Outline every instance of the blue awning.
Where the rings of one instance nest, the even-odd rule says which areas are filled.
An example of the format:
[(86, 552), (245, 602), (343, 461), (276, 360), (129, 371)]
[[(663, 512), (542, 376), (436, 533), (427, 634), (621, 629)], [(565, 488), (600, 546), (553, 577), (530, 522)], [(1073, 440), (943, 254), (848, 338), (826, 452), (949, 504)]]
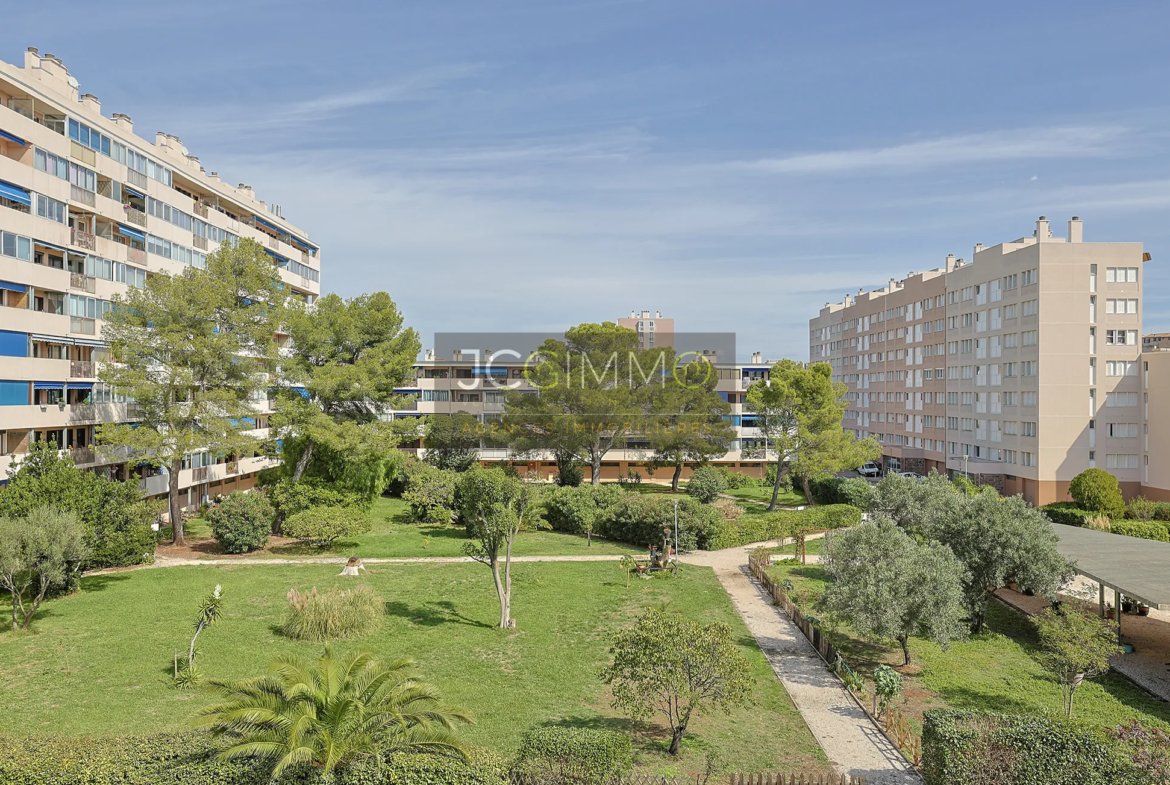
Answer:
[(64, 387), (64, 382), (41, 382), (34, 382), (33, 387), (34, 390), (62, 390)]
[(6, 290), (15, 292), (24, 293), (27, 291), (27, 286), (0, 280), (0, 290)]
[(26, 146), (27, 143), (21, 138), (6, 132), (0, 129), (0, 138), (4, 138), (14, 142), (23, 146)]
[(255, 219), (256, 223), (261, 225), (269, 229), (282, 235), (288, 235), (285, 231), (280, 229), (272, 224), (262, 219), (257, 216)]
[(290, 261), (288, 259), (278, 254), (266, 249), (266, 253), (270, 256), (277, 260), (279, 266), (283, 266), (287, 265)]
[(0, 182), (0, 196), (17, 202), (30, 207), (32, 202), (29, 192), (17, 186), (1, 181)]
[(68, 249), (64, 247), (51, 243), (41, 240), (34, 239), (35, 243), (40, 245), (60, 251), (68, 254)]
[(409, 389), (403, 388), (397, 388), (394, 390), (394, 394), (399, 395), (413, 394), (417, 395), (422, 391), (418, 388), (413, 388)]
[(92, 382), (78, 382), (70, 381), (68, 384), (68, 389), (70, 390), (91, 391), (94, 385)]
[(122, 189), (129, 194), (146, 200), (147, 196), (123, 184)]
[(121, 224), (118, 224), (119, 231), (122, 235), (144, 242), (146, 241), (146, 237), (144, 233)]
[(508, 372), (508, 369), (504, 367), (476, 367), (472, 369), (473, 375), (502, 375), (506, 376)]
[(295, 386), (290, 389), (294, 392), (298, 394), (302, 397), (307, 399), (310, 397), (309, 393), (305, 387), (301, 386)]

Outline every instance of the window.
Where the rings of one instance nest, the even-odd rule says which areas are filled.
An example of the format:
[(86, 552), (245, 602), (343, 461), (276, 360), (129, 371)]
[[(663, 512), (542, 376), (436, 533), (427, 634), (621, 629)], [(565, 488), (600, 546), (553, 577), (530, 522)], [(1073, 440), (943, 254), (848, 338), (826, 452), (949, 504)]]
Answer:
[(1124, 407), (1135, 407), (1138, 405), (1137, 392), (1108, 392), (1106, 406), (1111, 408)]
[(30, 238), (18, 235), (8, 232), (0, 232), (0, 254), (26, 261), (32, 261), (32, 241)]
[(1106, 345), (1137, 345), (1137, 330), (1106, 330)]
[(1017, 397), (1017, 393), (1009, 391), (1003, 393), (1003, 402), (1004, 406), (1016, 406)]
[(1017, 316), (1017, 305), (1013, 304), (1005, 305), (1003, 311), (1005, 320), (1011, 319), (1015, 319)]
[(74, 141), (110, 158), (114, 143), (109, 137), (90, 127), (71, 118), (68, 122), (69, 137)]
[(1017, 334), (1013, 333), (1003, 335), (1003, 346), (1008, 349), (1017, 348)]
[(1024, 271), (1021, 275), (1021, 285), (1024, 286), (1035, 285), (1038, 281), (1038, 269), (1031, 269), (1033, 270)]
[(961, 379), (973, 379), (974, 375), (974, 367), (970, 365), (961, 366)]
[(1022, 312), (1024, 316), (1036, 315), (1038, 310), (1038, 300), (1029, 300), (1022, 303)]
[(1014, 421), (1004, 421), (1002, 424), (1002, 431), (1004, 435), (1017, 435), (1018, 431), (1018, 423)]
[(1010, 290), (1018, 288), (1018, 278), (1016, 274), (1003, 277), (1003, 290)]
[(961, 396), (962, 405), (972, 405), (973, 399), (974, 394), (970, 392), (963, 392)]
[(961, 319), (961, 323), (962, 327), (968, 327), (972, 326), (973, 320), (973, 313), (967, 313), (962, 315)]
[(1106, 454), (1106, 468), (1111, 469), (1138, 469), (1138, 456), (1135, 454)]
[(1031, 377), (1037, 375), (1037, 361), (1025, 361), (1020, 363), (1020, 375), (1023, 377)]
[(1002, 308), (994, 308), (989, 311), (989, 329), (994, 330), (1002, 329)]
[(40, 148), (36, 148), (34, 154), (34, 167), (37, 169), (64, 180), (69, 180), (69, 160), (59, 157)]
[(1113, 438), (1136, 438), (1138, 435), (1138, 424), (1134, 423), (1110, 423), (1108, 426), (1108, 435)]
[(1138, 267), (1111, 267), (1106, 269), (1106, 283), (1138, 283)]
[(948, 343), (948, 353), (953, 355), (958, 353), (960, 344), (958, 341), (953, 341)]
[(987, 301), (987, 285), (985, 284), (975, 285), (975, 305), (984, 305)]
[(1025, 407), (1036, 407), (1038, 394), (1034, 391), (1024, 391), (1022, 394), (1022, 405)]
[(1021, 333), (1021, 337), (1023, 346), (1035, 346), (1038, 342), (1038, 331), (1033, 330)]
[(90, 297), (70, 294), (69, 299), (69, 316), (96, 319), (104, 319), (111, 306), (110, 302)]
[(947, 300), (949, 304), (958, 304), (958, 291), (951, 291), (947, 293)]
[(422, 400), (425, 402), (445, 402), (449, 401), (449, 390), (444, 390), (424, 389), (422, 392)]
[(990, 282), (989, 287), (989, 298), (991, 302), (999, 302), (1002, 298), (1002, 281), (997, 279)]
[(1106, 314), (1138, 314), (1138, 301), (1136, 298), (1124, 299), (1112, 299), (1106, 299)]
[(961, 290), (961, 298), (964, 302), (973, 299), (974, 293), (974, 287), (966, 287)]
[(1018, 364), (1013, 362), (1003, 364), (1004, 374), (1002, 374), (1006, 377), (1016, 377)]
[(1035, 422), (1021, 422), (1021, 435), (1027, 437), (1035, 437), (1037, 434), (1037, 427)]
[(37, 215), (62, 224), (65, 224), (67, 220), (67, 210), (66, 205), (41, 194), (36, 194), (37, 200)]
[(1035, 457), (1033, 453), (1027, 452), (1023, 452), (1019, 454), (1021, 455), (1020, 465), (1027, 466), (1035, 466)]
[(91, 192), (96, 192), (96, 172), (71, 162), (69, 164), (69, 180), (71, 184), (78, 187)]
[(1134, 376), (1138, 375), (1138, 363), (1134, 361), (1108, 361), (1106, 364), (1106, 376), (1112, 377), (1121, 376)]

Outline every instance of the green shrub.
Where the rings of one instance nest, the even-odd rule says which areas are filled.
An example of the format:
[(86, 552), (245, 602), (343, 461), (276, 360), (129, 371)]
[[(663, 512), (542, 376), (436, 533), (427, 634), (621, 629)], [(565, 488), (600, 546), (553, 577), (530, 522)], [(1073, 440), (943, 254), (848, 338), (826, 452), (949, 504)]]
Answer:
[[(674, 500), (665, 497), (640, 494), (626, 494), (597, 521), (594, 532), (598, 536), (642, 546), (659, 545), (663, 542), (664, 529), (674, 530)], [(679, 547), (684, 550), (707, 549), (712, 538), (717, 538), (724, 523), (723, 515), (712, 506), (703, 504), (691, 498), (678, 499)]]
[(563, 486), (553, 489), (545, 498), (546, 518), (553, 530), (583, 535), (587, 533), (591, 525), (596, 533), (598, 522), (608, 509), (627, 495), (620, 485), (604, 484), (600, 485)]
[(263, 491), (235, 491), (210, 507), (205, 516), (215, 539), (226, 553), (236, 554), (250, 552), (264, 548), (267, 544), (275, 518), (275, 509)]
[(712, 550), (743, 546), (751, 543), (790, 537), (797, 531), (803, 530), (826, 529), (833, 530), (857, 525), (861, 520), (861, 510), (847, 505), (826, 505), (819, 507), (811, 507), (801, 510), (783, 509), (764, 514), (745, 515), (734, 521), (726, 521), (703, 547)]
[(289, 614), (282, 626), (284, 636), (297, 640), (321, 642), (344, 638), (354, 638), (367, 634), (379, 626), (385, 614), (385, 607), (379, 596), (369, 587), (359, 586), (352, 589), (335, 588), (319, 594), (315, 586), (311, 591), (301, 592), (294, 588), (288, 592)]
[(293, 515), (313, 507), (345, 507), (366, 508), (367, 501), (358, 493), (330, 485), (321, 479), (313, 478), (294, 482), (290, 479), (282, 479), (268, 489), (268, 497), (276, 511), (277, 522), (282, 522)]
[(1170, 542), (1170, 528), (1164, 523), (1157, 521), (1127, 520), (1111, 520), (1110, 531), (1115, 534), (1166, 542)]
[(728, 489), (736, 489), (746, 487), (751, 487), (757, 485), (757, 480), (741, 472), (732, 471), (729, 467), (723, 466), (717, 468)]
[(1070, 483), (1069, 493), (1080, 508), (1105, 514), (1111, 518), (1121, 518), (1125, 511), (1125, 506), (1118, 481), (1113, 475), (1101, 469), (1093, 468), (1079, 473)]
[(700, 466), (694, 470), (687, 482), (686, 489), (687, 494), (702, 503), (710, 503), (727, 490), (726, 480), (719, 470), (708, 466)]
[(403, 498), (410, 506), (412, 520), (420, 522), (443, 523), (451, 523), (456, 508), (455, 489), (460, 475), (454, 471), (438, 469), (425, 465), (423, 469), (416, 470), (409, 479)]
[(1151, 500), (1142, 495), (1130, 501), (1127, 507), (1126, 518), (1138, 520), (1149, 520), (1170, 521), (1170, 502), (1159, 502)]
[(1145, 779), (1123, 756), (1121, 748), (1097, 732), (1041, 715), (1011, 715), (948, 709), (933, 709), (925, 712), (922, 739), (922, 771), (927, 785), (966, 785), (973, 782), (985, 782), (1000, 785), (1112, 785), (1116, 783), (1141, 783)]
[(295, 514), (286, 520), (283, 527), (284, 534), (289, 537), (323, 547), (342, 537), (348, 537), (367, 532), (372, 528), (367, 512), (360, 508), (346, 507), (314, 507)]
[(617, 732), (584, 728), (550, 727), (538, 727), (525, 732), (521, 738), (514, 769), (517, 773), (534, 777), (543, 785), (601, 785), (612, 781), (632, 766), (632, 744), (630, 738)]
[(846, 504), (867, 510), (871, 506), (875, 491), (873, 485), (864, 479), (860, 478), (847, 478), (825, 477), (810, 480), (809, 484), (813, 502), (822, 505)]
[(581, 468), (576, 463), (570, 463), (564, 465), (559, 468), (556, 478), (556, 485), (563, 487), (577, 487), (581, 485), (583, 481), (583, 476)]
[[(759, 483), (764, 487), (770, 488), (774, 487), (778, 469), (774, 461), (766, 465), (764, 477)], [(790, 473), (785, 478), (780, 487), (780, 492), (788, 492), (792, 490), (792, 477)]]
[[(324, 785), (318, 772), (304, 769), (290, 773), (274, 782), (267, 777), (270, 769), (250, 759), (222, 760), (213, 757), (221, 747), (209, 733), (195, 732), (129, 737), (0, 736), (0, 781), (6, 785)], [(481, 748), (470, 748), (470, 764), (449, 756), (400, 753), (389, 754), (383, 761), (360, 761), (342, 772), (333, 785), (507, 785), (507, 766), (500, 754)]]
[(1040, 508), (1050, 520), (1056, 523), (1080, 527), (1085, 525), (1086, 518), (1092, 517), (1094, 512), (1080, 507), (1074, 502), (1057, 502)]

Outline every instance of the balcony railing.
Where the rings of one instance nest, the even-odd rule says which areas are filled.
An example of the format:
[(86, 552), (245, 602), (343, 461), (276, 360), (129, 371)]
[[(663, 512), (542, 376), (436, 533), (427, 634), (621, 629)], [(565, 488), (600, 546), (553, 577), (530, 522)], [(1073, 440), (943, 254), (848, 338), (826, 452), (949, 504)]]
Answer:
[(302, 250), (301, 255), (301, 260), (305, 265), (309, 264), (310, 259), (310, 255), (308, 251)]
[(78, 379), (81, 378), (95, 378), (95, 364), (91, 361), (86, 361), (72, 360), (70, 367), (70, 378)]
[(196, 235), (193, 235), (193, 244), (195, 248), (205, 251), (208, 250), (208, 242), (207, 238)]
[(95, 463), (97, 459), (94, 451), (88, 447), (74, 447), (69, 450), (75, 464), (80, 465)]
[(71, 229), (71, 244), (87, 250), (95, 250), (95, 238), (93, 234), (75, 229)]
[(112, 189), (112, 181), (108, 180), (99, 180), (97, 194), (107, 198), (113, 198)]
[(300, 281), (302, 288), (308, 289), (312, 287), (313, 283), (311, 280), (303, 276), (300, 276)]
[(70, 198), (75, 201), (85, 204), (92, 207), (96, 205), (96, 196), (94, 192), (82, 188), (76, 185), (71, 185), (71, 193)]
[(144, 174), (128, 168), (127, 171), (127, 178), (126, 182), (141, 188), (147, 188), (148, 180)]
[(147, 215), (142, 211), (132, 207), (126, 207), (126, 220), (130, 223), (134, 224), (143, 228), (147, 227)]
[(91, 294), (96, 292), (96, 278), (80, 273), (70, 272), (70, 288), (80, 290)]
[(209, 206), (206, 204), (198, 201), (193, 203), (193, 209), (196, 215), (205, 218), (209, 217)]
[(234, 475), (239, 473), (239, 463), (236, 459), (225, 463), (227, 476)]
[(70, 332), (86, 335), (96, 335), (96, 322), (94, 319), (79, 317), (70, 317)]
[(142, 249), (127, 246), (127, 250), (126, 257), (128, 262), (143, 266), (147, 265), (146, 256), (146, 252)]
[(206, 482), (208, 479), (209, 467), (204, 466), (192, 469), (192, 481), (197, 483), (202, 482)]
[(276, 237), (268, 236), (268, 247), (274, 249), (279, 249), (280, 246), (279, 241)]
[(96, 152), (90, 148), (84, 146), (75, 141), (71, 141), (71, 147), (70, 156), (92, 166), (96, 164)]

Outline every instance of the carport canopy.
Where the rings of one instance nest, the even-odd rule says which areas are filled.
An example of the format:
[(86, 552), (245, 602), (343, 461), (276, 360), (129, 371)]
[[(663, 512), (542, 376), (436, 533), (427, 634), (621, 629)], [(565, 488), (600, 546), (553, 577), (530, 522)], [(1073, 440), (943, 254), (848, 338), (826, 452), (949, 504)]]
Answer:
[(1170, 543), (1114, 534), (1098, 530), (1053, 523), (1053, 528), (1059, 539), (1056, 547), (1062, 555), (1075, 561), (1078, 573), (1122, 595), (1135, 599), (1156, 610), (1170, 610)]

